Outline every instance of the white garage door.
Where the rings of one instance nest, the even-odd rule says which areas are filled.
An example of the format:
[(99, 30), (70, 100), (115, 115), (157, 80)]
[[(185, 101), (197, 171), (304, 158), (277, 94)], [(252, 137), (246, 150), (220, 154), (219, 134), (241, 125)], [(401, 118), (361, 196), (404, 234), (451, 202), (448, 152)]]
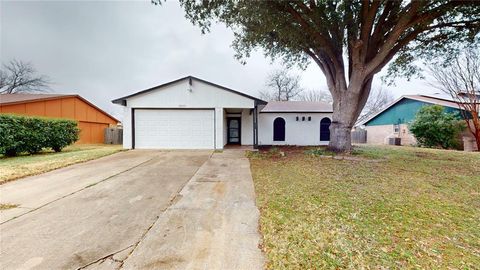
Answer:
[(134, 116), (134, 124), (135, 148), (140, 149), (214, 149), (214, 110), (175, 110), (135, 109)]

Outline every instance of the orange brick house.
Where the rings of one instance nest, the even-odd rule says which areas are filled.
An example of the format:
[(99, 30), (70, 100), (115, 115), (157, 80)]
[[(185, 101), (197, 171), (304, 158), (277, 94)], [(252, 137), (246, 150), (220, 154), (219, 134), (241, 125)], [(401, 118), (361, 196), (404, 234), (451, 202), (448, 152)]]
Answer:
[(35, 116), (39, 116), (55, 118), (64, 118), (78, 120), (78, 125), (81, 131), (78, 143), (82, 144), (95, 143), (104, 143), (104, 129), (110, 126), (115, 126), (119, 121), (87, 100), (78, 95), (46, 94), (0, 94), (0, 113), (6, 113)]

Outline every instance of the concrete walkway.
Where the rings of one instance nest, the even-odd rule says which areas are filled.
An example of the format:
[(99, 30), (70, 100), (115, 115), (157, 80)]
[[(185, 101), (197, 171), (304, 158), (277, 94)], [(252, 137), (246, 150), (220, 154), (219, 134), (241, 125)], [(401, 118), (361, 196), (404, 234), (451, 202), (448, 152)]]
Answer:
[[(78, 176), (63, 186), (61, 177), (68, 176), (63, 169), (49, 173), (48, 181), (59, 184), (59, 190), (66, 189), (55, 194), (42, 187), (44, 192), (51, 195), (42, 197), (39, 203), (12, 186), (30, 187), (22, 181), (39, 184), (37, 178), (22, 179), (0, 189), (2, 200), (6, 191), (15, 195), (5, 195), (11, 203), (27, 203), (30, 209), (14, 219), (5, 218), (1, 226), (1, 246), (0, 269), (262, 269), (264, 257), (258, 247), (260, 240), (258, 232), (258, 211), (254, 203), (254, 193), (248, 160), (243, 157), (243, 151), (233, 150), (213, 154), (207, 151), (131, 151), (110, 157), (119, 159), (111, 163), (112, 170), (100, 160), (88, 163), (78, 165), (69, 173), (82, 175), (81, 170), (107, 174), (100, 179)], [(88, 178), (91, 184), (67, 188), (71, 184), (83, 181)], [(29, 188), (31, 194), (42, 194), (41, 189)], [(127, 166), (119, 166), (119, 162), (126, 162)], [(122, 168), (115, 172), (116, 165)]]

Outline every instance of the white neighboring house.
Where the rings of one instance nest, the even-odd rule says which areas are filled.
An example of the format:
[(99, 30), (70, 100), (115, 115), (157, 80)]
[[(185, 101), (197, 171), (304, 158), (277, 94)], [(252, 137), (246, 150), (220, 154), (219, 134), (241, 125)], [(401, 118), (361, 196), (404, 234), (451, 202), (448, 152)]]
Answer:
[(329, 127), (331, 122), (332, 108), (329, 104), (322, 102), (289, 101), (285, 102), (267, 102), (257, 98), (192, 76), (188, 76), (180, 79), (113, 100), (112, 102), (124, 106), (123, 134), (123, 147), (129, 149), (223, 149), (225, 145), (251, 145), (255, 147), (263, 145), (325, 145), (329, 143), (330, 136)]

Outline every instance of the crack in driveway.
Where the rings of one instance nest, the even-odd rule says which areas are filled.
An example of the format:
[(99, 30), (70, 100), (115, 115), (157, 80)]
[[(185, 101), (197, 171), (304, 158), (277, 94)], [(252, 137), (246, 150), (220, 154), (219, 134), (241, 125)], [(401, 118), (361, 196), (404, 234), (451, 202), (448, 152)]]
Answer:
[(29, 209), (31, 209), (30, 210), (26, 212), (0, 223), (0, 225), (2, 225), (10, 221), (33, 212), (53, 203), (59, 201), (63, 199), (71, 196), (86, 189), (90, 188), (98, 184), (109, 180), (121, 174), (125, 173), (142, 165), (156, 158), (154, 157), (153, 157), (149, 159), (125, 170), (119, 172), (115, 174), (105, 178), (97, 182), (88, 185), (82, 188), (67, 194), (56, 199), (34, 208), (28, 207), (19, 207), (17, 208)]
[[(2, 253), (0, 264), (5, 269), (36, 267), (40, 269), (79, 269), (84, 270), (99, 269), (196, 269), (200, 268), (217, 269), (260, 269), (263, 261), (258, 245), (260, 240), (257, 229), (258, 223), (258, 210), (255, 206), (253, 185), (247, 159), (240, 153), (225, 151), (222, 155), (204, 151), (186, 151), (156, 152), (148, 151), (119, 156), (114, 162), (94, 163), (89, 166), (77, 167), (69, 172), (69, 181), (65, 181), (65, 173), (49, 174), (36, 180), (40, 191), (47, 190), (39, 180), (48, 180), (51, 188), (62, 188), (59, 184), (75, 186), (58, 193), (56, 198), (70, 192), (59, 202), (50, 196), (35, 205), (46, 204), (27, 215), (2, 225)], [(90, 180), (104, 182), (91, 188), (84, 187), (82, 175), (94, 176), (97, 172), (103, 175)], [(143, 163), (125, 170), (132, 165), (132, 157)], [(202, 177), (217, 181), (203, 183), (198, 180)], [(116, 178), (107, 177), (110, 173), (116, 173)]]
[(258, 222), (259, 212), (255, 204), (255, 197), (248, 159), (244, 158), (243, 152), (226, 151), (221, 154), (216, 153), (200, 167), (193, 177), (187, 182), (175, 199), (156, 221), (135, 248), (134, 252), (121, 264), (124, 269), (253, 269), (262, 269), (264, 262), (262, 251), (258, 248), (261, 240), (258, 230)]
[(76, 268), (76, 270), (86, 269), (88, 267), (97, 263), (102, 263), (108, 259), (109, 259), (115, 262), (120, 263), (122, 262), (122, 260), (118, 260), (114, 258), (114, 255), (118, 254), (132, 247), (133, 247), (133, 243), (132, 245), (126, 247), (122, 249), (115, 252), (109, 254), (103, 257), (93, 261), (87, 264), (80, 267)]
[(124, 262), (131, 256), (138, 246), (145, 238), (148, 233), (152, 228), (158, 221), (162, 213), (163, 213), (173, 205), (181, 199), (182, 195), (180, 195), (181, 192), (185, 187), (189, 183), (193, 180), (200, 169), (204, 164), (208, 162), (208, 160), (212, 157), (213, 153), (211, 153), (207, 160), (200, 166), (197, 169), (189, 180), (185, 182), (182, 186), (180, 186), (178, 190), (175, 194), (169, 201), (169, 203), (162, 209), (160, 213), (152, 223), (142, 235), (138, 241), (133, 245), (133, 248), (125, 258), (121, 262), (119, 267), (117, 268), (119, 269), (123, 268)]
[[(98, 263), (100, 264), (105, 263), (108, 259), (119, 264), (114, 269), (122, 269), (125, 261), (133, 254), (136, 249), (145, 238), (146, 236), (152, 228), (158, 221), (161, 215), (182, 198), (181, 192), (185, 187), (189, 183), (194, 179), (199, 169), (210, 159), (213, 154), (212, 152), (204, 163), (200, 166), (197, 169), (189, 180), (179, 187), (174, 196), (172, 196), (167, 205), (160, 211), (159, 215), (156, 216), (154, 220), (141, 235), (138, 241), (120, 250), (107, 255), (78, 268), (77, 270), (85, 269), (89, 267)], [(128, 253), (123, 259), (119, 260), (114, 258), (114, 254), (115, 255), (129, 249), (132, 248)], [(152, 160), (152, 159), (145, 162)]]

